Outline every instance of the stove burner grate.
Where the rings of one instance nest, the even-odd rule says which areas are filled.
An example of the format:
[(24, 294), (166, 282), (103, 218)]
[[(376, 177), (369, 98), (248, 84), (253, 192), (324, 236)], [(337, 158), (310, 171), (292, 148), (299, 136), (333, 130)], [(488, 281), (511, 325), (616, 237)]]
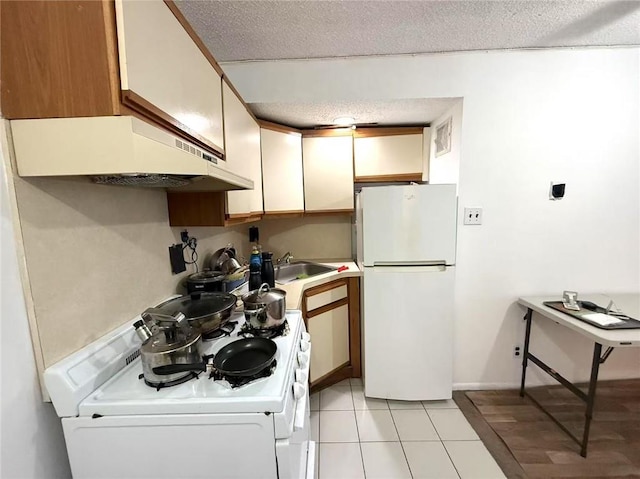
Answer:
[(244, 337), (259, 337), (263, 338), (272, 339), (276, 337), (289, 335), (288, 334), (290, 330), (289, 325), (286, 319), (283, 323), (277, 327), (265, 329), (254, 328), (248, 323), (244, 323), (240, 329), (239, 334)]
[[(175, 386), (191, 380), (191, 379), (198, 378), (200, 373), (195, 372), (191, 372), (183, 377), (175, 380), (157, 383), (151, 382), (145, 379), (144, 381), (147, 386), (155, 388), (158, 391), (165, 388)], [(137, 379), (142, 379), (144, 378), (144, 374), (140, 374)]]
[(209, 378), (218, 381), (222, 380), (227, 381), (232, 388), (237, 388), (245, 385), (262, 378), (271, 376), (275, 370), (277, 363), (275, 359), (271, 365), (259, 372), (251, 376), (227, 376), (216, 371), (215, 370), (210, 373)]
[(223, 337), (230, 336), (234, 330), (238, 323), (237, 321), (229, 321), (229, 322), (217, 329), (202, 335), (202, 341), (209, 341)]

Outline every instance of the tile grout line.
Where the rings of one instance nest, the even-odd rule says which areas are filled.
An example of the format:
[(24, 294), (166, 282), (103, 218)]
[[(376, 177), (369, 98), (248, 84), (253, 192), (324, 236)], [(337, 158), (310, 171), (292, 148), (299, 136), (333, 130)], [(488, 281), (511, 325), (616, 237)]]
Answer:
[(429, 411), (422, 401), (421, 403), (426, 413), (428, 418), (432, 425), (442, 445), (442, 446), (454, 469), (459, 478), (461, 478), (460, 472), (459, 472), (457, 467), (449, 453), (439, 432), (429, 413)]
[(356, 429), (358, 437), (358, 448), (360, 452), (360, 456), (361, 460), (363, 476), (366, 479), (366, 471), (364, 463), (364, 458), (362, 450), (362, 443), (360, 439), (360, 435), (359, 430), (355, 406), (355, 402), (353, 396), (353, 388), (350, 380), (351, 396), (352, 404), (354, 408), (354, 418), (356, 426)]
[(398, 436), (398, 442), (399, 442), (409, 471), (412, 478), (414, 477), (414, 474), (412, 470), (405, 451), (399, 432), (398, 428), (395, 422), (395, 419), (390, 409), (390, 415)]
[(427, 416), (440, 440), (440, 444), (442, 444), (442, 447), (447, 455), (451, 464), (455, 470), (457, 475), (461, 478), (460, 471), (458, 471), (458, 467), (449, 453), (448, 447), (444, 445), (444, 441), (440, 435), (440, 432), (434, 423), (429, 412), (429, 411), (423, 402), (422, 406), (427, 414)]

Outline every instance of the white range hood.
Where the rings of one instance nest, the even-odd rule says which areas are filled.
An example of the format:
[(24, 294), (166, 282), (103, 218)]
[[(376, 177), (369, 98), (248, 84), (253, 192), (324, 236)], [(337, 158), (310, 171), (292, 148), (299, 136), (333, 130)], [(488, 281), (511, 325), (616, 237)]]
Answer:
[(253, 181), (236, 174), (215, 163), (224, 161), (178, 137), (134, 117), (128, 116), (103, 117), (11, 120), (11, 128), (18, 172), (22, 177), (39, 176), (125, 176), (143, 174), (156, 174), (189, 179), (189, 184), (178, 189), (192, 191), (217, 191), (253, 189)]

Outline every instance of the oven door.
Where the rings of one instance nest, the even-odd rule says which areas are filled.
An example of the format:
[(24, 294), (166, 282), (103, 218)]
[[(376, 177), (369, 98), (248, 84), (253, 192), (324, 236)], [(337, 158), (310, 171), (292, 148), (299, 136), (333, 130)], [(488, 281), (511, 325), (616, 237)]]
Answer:
[(273, 416), (262, 413), (254, 414), (188, 414), (166, 415), (85, 417), (63, 418), (62, 422), (72, 473), (74, 479), (112, 479), (116, 478), (139, 479), (213, 478), (236, 479), (277, 479), (277, 467), (274, 455), (274, 429)]

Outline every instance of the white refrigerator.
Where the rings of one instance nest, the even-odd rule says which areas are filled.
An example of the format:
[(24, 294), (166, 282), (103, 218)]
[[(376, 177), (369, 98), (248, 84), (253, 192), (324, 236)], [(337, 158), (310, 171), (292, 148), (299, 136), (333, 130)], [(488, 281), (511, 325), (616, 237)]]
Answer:
[(358, 263), (363, 273), (362, 297), (363, 357), (363, 376), (365, 397), (401, 400), (434, 400), (451, 398), (452, 390), (453, 309), (454, 291), (457, 212), (456, 185), (365, 186), (357, 197), (356, 208), (356, 239)]

